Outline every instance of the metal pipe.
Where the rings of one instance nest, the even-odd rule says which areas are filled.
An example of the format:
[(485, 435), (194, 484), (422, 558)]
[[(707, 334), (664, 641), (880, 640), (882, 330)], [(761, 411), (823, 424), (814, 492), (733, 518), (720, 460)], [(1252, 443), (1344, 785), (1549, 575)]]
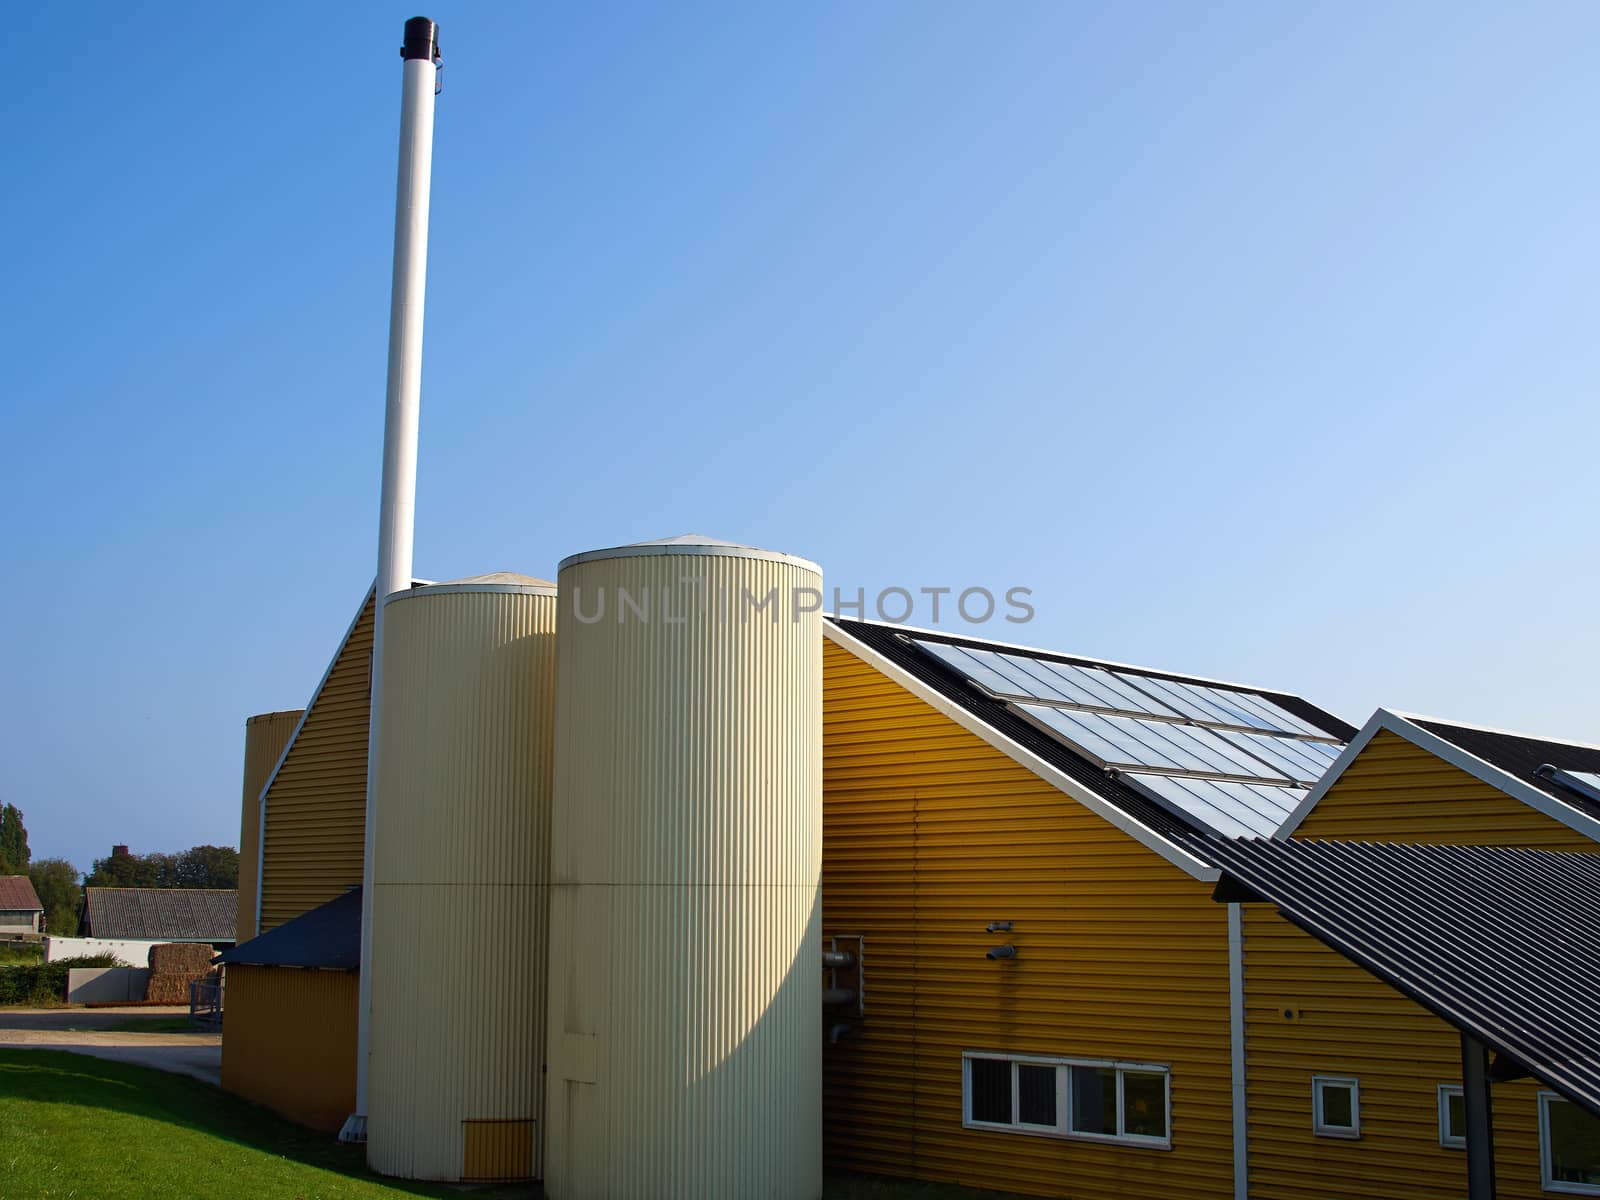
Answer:
[(423, 16), (406, 21), (402, 48), (403, 76), (377, 573), (375, 604), (364, 838), (363, 893), (359, 977), (356, 1112), (349, 1117), (339, 1135), (341, 1141), (365, 1141), (370, 1049), (372, 920), (375, 898), (373, 877), (382, 662), (385, 597), (411, 586), (417, 451), (432, 146), (438, 53), (437, 25)]
[(824, 950), (822, 954), (822, 965), (826, 968), (847, 968), (854, 964), (854, 955), (848, 951)]
[(838, 987), (823, 988), (822, 998), (825, 1005), (855, 1004), (858, 995), (854, 989)]
[(1495, 1200), (1493, 1129), (1488, 1048), (1463, 1031), (1461, 1041), (1468, 1177), (1467, 1200)]
[(848, 1023), (841, 1022), (831, 1025), (829, 1031), (829, 1043), (836, 1045), (844, 1037), (850, 1034), (853, 1027)]

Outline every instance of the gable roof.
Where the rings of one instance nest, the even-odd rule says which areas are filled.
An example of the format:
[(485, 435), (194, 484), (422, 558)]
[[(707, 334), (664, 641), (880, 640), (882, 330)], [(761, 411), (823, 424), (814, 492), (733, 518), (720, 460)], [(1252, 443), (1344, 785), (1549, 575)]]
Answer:
[(212, 941), (232, 941), (235, 936), (237, 889), (186, 889), (85, 887), (84, 936), (106, 939)]
[(355, 887), (343, 894), (292, 919), (264, 934), (224, 951), (215, 961), (227, 964), (300, 967), (352, 971), (359, 969), (362, 888)]
[[(289, 792), (298, 792), (302, 804), (307, 790), (330, 766), (331, 743), (360, 761), (359, 775), (345, 779), (337, 807), (321, 811), (335, 825), (317, 830), (324, 853), (318, 859), (318, 874), (334, 876), (315, 880), (316, 899), (329, 898), (362, 875), (362, 824), (366, 798), (366, 755), (371, 698), (371, 641), (376, 613), (376, 584), (369, 583), (305, 708), (256, 797), (256, 869), (254, 875), (256, 926), (268, 925), (301, 912), (298, 895), (285, 916), (279, 875), (271, 875), (266, 866), (281, 816), (295, 804), (273, 806)], [(427, 579), (413, 579), (411, 587), (427, 587)], [(467, 582), (466, 587), (499, 587)], [(352, 682), (352, 663), (359, 682)], [(241, 930), (248, 937), (255, 930)]]
[(1382, 709), (1377, 710), (1275, 836), (1290, 837), (1376, 735), (1388, 731), (1589, 838), (1600, 841), (1600, 801), (1538, 770), (1548, 764), (1559, 771), (1600, 772), (1600, 748)]
[(1196, 878), (1215, 879), (1215, 870), (1195, 853), (1196, 835), (1210, 831), (1194, 820), (1158, 803), (1116, 773), (1088, 759), (1020, 715), (1005, 702), (983, 692), (915, 646), (911, 638), (966, 648), (994, 651), (1041, 661), (1115, 670), (1119, 673), (1256, 694), (1270, 699), (1294, 715), (1341, 741), (1355, 733), (1354, 728), (1296, 696), (1221, 681), (901, 625), (827, 617), (823, 622), (829, 640), (856, 655), (975, 734)]
[(28, 876), (23, 875), (0, 876), (0, 910), (13, 911), (43, 911), (43, 907)]
[(1224, 871), (1217, 901), (1270, 901), (1294, 924), (1504, 1057), (1494, 1065), (1496, 1078), (1516, 1077), (1507, 1062), (1552, 1086), (1569, 1099), (1600, 1115), (1600, 855), (1504, 848), (1245, 839), (1226, 842), (1213, 839), (1208, 852)]

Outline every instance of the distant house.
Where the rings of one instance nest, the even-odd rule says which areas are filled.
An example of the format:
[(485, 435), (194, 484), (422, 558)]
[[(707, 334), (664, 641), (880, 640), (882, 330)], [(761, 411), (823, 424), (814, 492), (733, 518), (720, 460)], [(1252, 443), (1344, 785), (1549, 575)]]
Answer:
[(38, 933), (41, 929), (43, 918), (43, 907), (29, 878), (24, 875), (0, 876), (0, 933)]
[(112, 941), (203, 942), (222, 950), (234, 944), (237, 903), (237, 889), (90, 888), (86, 890), (79, 937)]

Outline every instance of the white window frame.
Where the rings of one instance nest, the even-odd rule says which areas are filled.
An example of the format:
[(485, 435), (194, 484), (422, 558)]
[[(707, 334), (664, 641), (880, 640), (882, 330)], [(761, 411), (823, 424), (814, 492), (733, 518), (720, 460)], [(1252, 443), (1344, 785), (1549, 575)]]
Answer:
[[(1108, 1059), (1072, 1058), (971, 1050), (962, 1052), (962, 1122), (963, 1128), (1166, 1150), (1172, 1146), (1171, 1066), (1164, 1064)], [(1162, 1137), (1124, 1133), (1106, 1134), (1077, 1132), (1071, 1129), (1071, 1070), (1074, 1066), (1115, 1070), (1116, 1085), (1114, 1103), (1118, 1129), (1122, 1130), (1125, 1118), (1123, 1080), (1125, 1072), (1160, 1074), (1163, 1081), (1163, 1099), (1166, 1136)], [(1001, 1060), (1011, 1064), (1011, 1123), (979, 1121), (972, 1118), (971, 1062), (975, 1059)], [(1019, 1065), (1056, 1068), (1056, 1123), (1054, 1127), (1022, 1123), (1020, 1119)]]
[(1580, 1195), (1600, 1195), (1600, 1184), (1591, 1184), (1553, 1180), (1552, 1175), (1552, 1150), (1548, 1114), (1550, 1102), (1572, 1103), (1554, 1091), (1542, 1090), (1537, 1095), (1541, 1178), (1541, 1186), (1544, 1191)]
[[(1312, 1095), (1313, 1129), (1317, 1136), (1346, 1139), (1360, 1139), (1360, 1091), (1358, 1078), (1328, 1075), (1312, 1075)], [(1352, 1126), (1332, 1126), (1325, 1124), (1323, 1116), (1323, 1088), (1330, 1085), (1350, 1088)]]
[(1449, 1131), (1449, 1102), (1452, 1097), (1462, 1097), (1464, 1102), (1464, 1087), (1459, 1084), (1439, 1084), (1437, 1090), (1437, 1096), (1439, 1131), (1439, 1144), (1445, 1149), (1466, 1149), (1466, 1134), (1452, 1135)]

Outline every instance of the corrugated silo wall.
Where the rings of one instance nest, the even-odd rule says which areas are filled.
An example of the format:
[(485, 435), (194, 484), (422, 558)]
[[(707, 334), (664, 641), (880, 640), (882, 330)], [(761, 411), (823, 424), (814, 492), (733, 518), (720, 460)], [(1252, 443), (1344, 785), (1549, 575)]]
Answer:
[[(820, 574), (792, 559), (680, 553), (607, 557), (565, 565), (562, 574), (555, 803), (552, 833), (551, 994), (545, 1188), (552, 1200), (646, 1197), (814, 1199), (821, 1191), (820, 1096), (821, 616), (790, 611), (796, 588), (821, 589)], [(776, 590), (778, 612), (751, 612), (739, 601), (745, 591), (759, 601)], [(603, 594), (605, 616), (591, 620)]]
[(401, 593), (386, 608), (373, 909), (371, 1047), (368, 1106), (368, 1161), (375, 1170), (400, 1177), (439, 1180), (528, 1178), (536, 1174), (545, 1025), (548, 847), (556, 602), (553, 589), (444, 586)]
[(257, 920), (257, 885), (259, 874), (260, 820), (260, 796), (305, 711), (286, 710), (252, 716), (246, 720), (236, 931), (236, 941), (243, 942), (255, 936)]

